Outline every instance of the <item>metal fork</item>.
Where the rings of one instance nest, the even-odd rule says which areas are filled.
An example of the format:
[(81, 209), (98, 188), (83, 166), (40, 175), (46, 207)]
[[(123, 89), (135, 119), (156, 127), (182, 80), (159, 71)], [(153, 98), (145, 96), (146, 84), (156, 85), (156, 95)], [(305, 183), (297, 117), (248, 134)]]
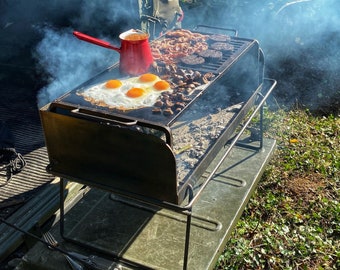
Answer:
[[(57, 240), (54, 237), (48, 230), (47, 232), (43, 233), (43, 237), (44, 241), (48, 243), (48, 247), (52, 250), (56, 250), (60, 251), (57, 248), (59, 244)], [(83, 266), (66, 254), (62, 252), (63, 255), (66, 259), (73, 270), (84, 270)]]

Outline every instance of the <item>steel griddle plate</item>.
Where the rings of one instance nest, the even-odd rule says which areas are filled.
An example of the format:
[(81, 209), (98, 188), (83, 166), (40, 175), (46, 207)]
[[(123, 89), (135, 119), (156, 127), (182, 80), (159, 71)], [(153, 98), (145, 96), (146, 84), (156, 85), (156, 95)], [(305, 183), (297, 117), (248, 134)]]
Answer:
[[(82, 84), (78, 87), (69, 92), (52, 102), (59, 108), (64, 108), (69, 109), (76, 108), (81, 109), (88, 113), (94, 112), (115, 117), (123, 117), (129, 120), (134, 120), (152, 122), (167, 126), (177, 118), (186, 108), (180, 112), (171, 116), (165, 116), (162, 114), (156, 114), (152, 113), (152, 107), (125, 111), (92, 104), (78, 94), (88, 89), (94, 85), (102, 83), (110, 79), (124, 79), (129, 78), (120, 74), (118, 63)], [(201, 72), (202, 74), (210, 72), (216, 75), (215, 77), (211, 82), (206, 85), (201, 86), (189, 96), (190, 101), (188, 105), (193, 102), (196, 98), (204, 93), (212, 85), (222, 77), (234, 63), (252, 47), (258, 43), (254, 40), (236, 37), (232, 37), (230, 42), (234, 47), (233, 51), (229, 51), (223, 52), (223, 58), (219, 61), (215, 63), (205, 63), (196, 68), (188, 67), (178, 64), (178, 68), (188, 69)]]

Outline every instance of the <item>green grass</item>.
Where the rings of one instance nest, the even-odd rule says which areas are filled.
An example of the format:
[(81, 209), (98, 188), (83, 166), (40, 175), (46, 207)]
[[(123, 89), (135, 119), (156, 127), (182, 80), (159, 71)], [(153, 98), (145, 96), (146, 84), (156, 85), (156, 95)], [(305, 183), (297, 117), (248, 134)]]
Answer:
[(291, 111), (265, 111), (265, 130), (266, 136), (277, 139), (277, 149), (258, 186), (225, 248), (224, 252), (220, 257), (216, 269), (340, 269), (340, 206), (339, 202), (340, 178), (340, 118), (332, 116), (323, 117), (313, 116), (310, 112), (296, 109)]

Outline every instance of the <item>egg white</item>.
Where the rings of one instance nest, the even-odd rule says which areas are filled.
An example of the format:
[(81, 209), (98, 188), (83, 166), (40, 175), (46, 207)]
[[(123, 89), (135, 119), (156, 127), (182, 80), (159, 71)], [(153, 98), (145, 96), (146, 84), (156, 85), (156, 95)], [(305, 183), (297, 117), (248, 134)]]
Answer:
[[(173, 91), (170, 87), (164, 90), (158, 90), (153, 87), (155, 83), (161, 80), (158, 76), (154, 81), (150, 82), (143, 82), (139, 81), (139, 77), (133, 77), (127, 79), (121, 80), (122, 86), (115, 88), (106, 88), (106, 82), (95, 85), (87, 89), (80, 94), (84, 97), (84, 99), (96, 105), (123, 110), (129, 110), (153, 106), (157, 100), (160, 96), (162, 92), (167, 91)], [(129, 97), (125, 94), (132, 88), (140, 88), (144, 90), (144, 94), (139, 97)]]

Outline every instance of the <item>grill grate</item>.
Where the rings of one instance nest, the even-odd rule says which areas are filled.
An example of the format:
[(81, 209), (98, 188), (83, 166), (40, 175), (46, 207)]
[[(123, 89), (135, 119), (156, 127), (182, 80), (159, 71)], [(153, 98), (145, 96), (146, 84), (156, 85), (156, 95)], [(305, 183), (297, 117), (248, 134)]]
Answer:
[[(233, 45), (233, 50), (227, 51), (223, 51), (222, 59), (218, 61), (214, 62), (206, 62), (203, 64), (193, 68), (195, 70), (206, 73), (210, 72), (215, 74), (219, 74), (225, 71), (228, 66), (230, 66), (233, 61), (235, 61), (235, 56), (237, 56), (247, 48), (251, 42), (251, 41), (244, 39), (243, 39), (236, 37), (231, 37), (231, 39), (228, 43), (232, 45)], [(179, 64), (178, 67), (181, 68), (188, 68), (188, 66), (183, 65)]]

